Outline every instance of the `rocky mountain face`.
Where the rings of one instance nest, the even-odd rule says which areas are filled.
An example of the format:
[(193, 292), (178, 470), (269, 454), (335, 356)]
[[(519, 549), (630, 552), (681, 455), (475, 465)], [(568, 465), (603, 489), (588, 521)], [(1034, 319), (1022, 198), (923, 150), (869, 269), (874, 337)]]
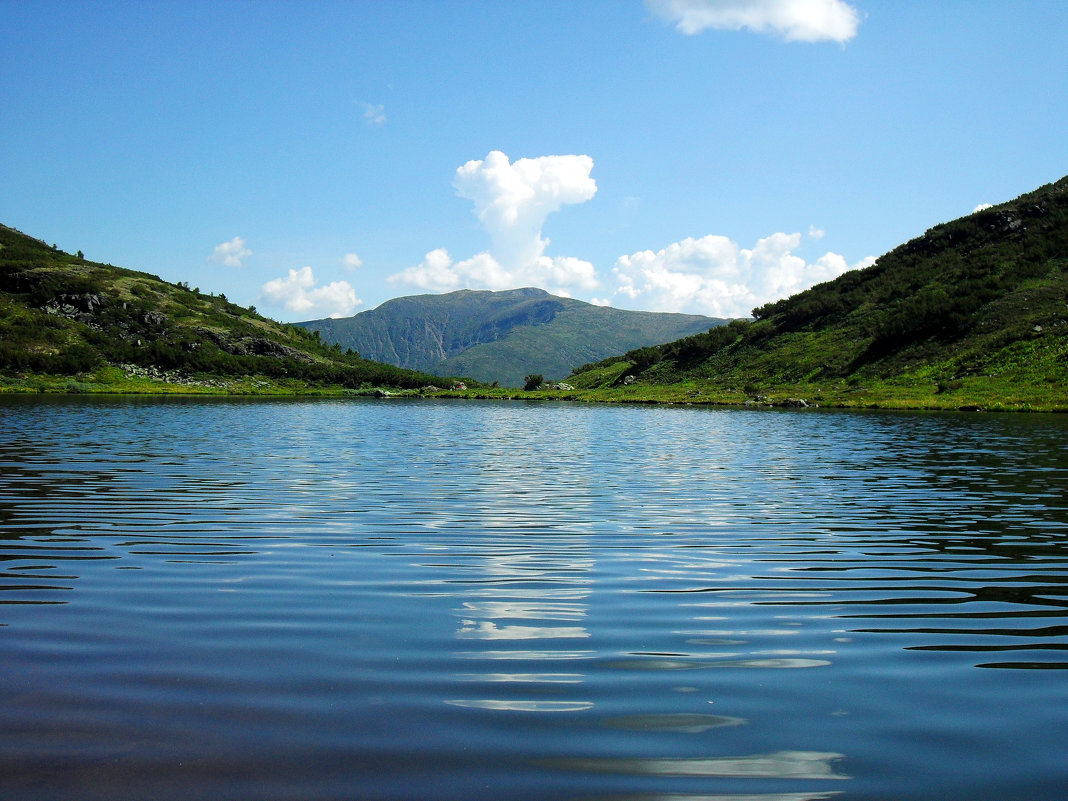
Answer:
[(693, 315), (625, 311), (555, 296), (534, 287), (499, 292), (466, 290), (439, 295), (401, 297), (349, 318), (307, 321), (297, 324), (319, 333), (323, 341), (355, 350), (368, 359), (437, 375), (462, 375), (486, 382), (498, 381), (505, 386), (522, 386), (525, 374), (538, 373), (548, 378), (565, 376), (576, 366), (636, 347), (656, 344), (703, 331), (726, 322), (720, 319)]

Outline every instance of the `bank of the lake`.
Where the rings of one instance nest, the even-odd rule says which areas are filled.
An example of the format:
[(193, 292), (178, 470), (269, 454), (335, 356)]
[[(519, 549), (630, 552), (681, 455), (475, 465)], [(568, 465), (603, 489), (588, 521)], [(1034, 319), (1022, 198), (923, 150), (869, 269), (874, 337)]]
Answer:
[(118, 395), (439, 398), (478, 400), (528, 400), (623, 404), (672, 404), (720, 406), (957, 411), (1025, 412), (1068, 413), (1068, 394), (1061, 386), (1018, 388), (1002, 385), (995, 388), (975, 381), (948, 388), (930, 384), (899, 385), (887, 382), (863, 384), (829, 383), (769, 387), (751, 391), (689, 383), (669, 386), (646, 385), (591, 389), (543, 389), (528, 391), (513, 388), (483, 387), (448, 389), (431, 386), (415, 389), (370, 386), (356, 389), (334, 386), (321, 386), (298, 380), (279, 381), (263, 377), (213, 378), (137, 377), (42, 376), (0, 377), (0, 395), (29, 394), (68, 395)]

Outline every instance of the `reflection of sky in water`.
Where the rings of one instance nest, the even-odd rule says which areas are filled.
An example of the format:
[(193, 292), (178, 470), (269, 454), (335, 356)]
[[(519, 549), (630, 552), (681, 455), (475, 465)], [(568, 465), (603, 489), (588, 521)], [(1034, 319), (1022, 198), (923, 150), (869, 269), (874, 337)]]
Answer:
[(528, 601), (500, 601), (464, 602), (461, 608), (470, 614), (493, 619), (499, 618), (561, 620), (576, 620), (585, 616), (585, 609), (582, 605), (544, 602), (532, 598)]
[(39, 776), (86, 774), (136, 759), (159, 786), (192, 775), (158, 759), (159, 744), (222, 783), (187, 796), (226, 797), (237, 769), (311, 787), (329, 774), (338, 782), (318, 797), (370, 796), (471, 798), (487, 787), (522, 787), (528, 796), (687, 801), (817, 801), (844, 787), (857, 798), (933, 797), (1062, 797), (1064, 751), (1050, 734), (1064, 728), (1064, 538), (1068, 530), (1068, 421), (1001, 416), (840, 414), (400, 402), (97, 404), (33, 405), (33, 414), (7, 414), (0, 429), (1, 676), (17, 690), (0, 710), (0, 783), (67, 742), (66, 762), (41, 766)]
[[(466, 598), (455, 612), (460, 618), (456, 636), (461, 641), (490, 641), (495, 643), (536, 640), (541, 641), (587, 639), (591, 635), (584, 625), (565, 625), (582, 621), (587, 615), (586, 599), (592, 579), (585, 575), (593, 567), (593, 561), (575, 552), (574, 544), (570, 542), (567, 554), (561, 557), (544, 554), (532, 555), (520, 549), (503, 548), (498, 554), (491, 551), (499, 545), (487, 544), (491, 552), (477, 555), (466, 562), (464, 574), (471, 585), (464, 592)], [(445, 703), (465, 708), (517, 712), (580, 712), (592, 708), (593, 702), (583, 699), (529, 698), (529, 688), (541, 686), (582, 684), (585, 677), (573, 670), (555, 671), (550, 668), (558, 660), (572, 661), (573, 650), (543, 650), (535, 658), (530, 651), (506, 652), (490, 649), (481, 652), (464, 651), (461, 655), (464, 659), (476, 659), (492, 664), (502, 659), (521, 659), (534, 662), (538, 669), (530, 672), (504, 672), (494, 669), (479, 673), (464, 672), (456, 677), (459, 681), (487, 685), (515, 685), (508, 697), (449, 699)]]
[(471, 674), (457, 674), (456, 679), (463, 681), (477, 681), (532, 684), (543, 683), (562, 683), (566, 684), (581, 683), (583, 679), (583, 674), (576, 673), (473, 673)]
[(506, 640), (551, 639), (584, 638), (590, 634), (582, 627), (502, 625), (489, 621), (463, 620), (458, 635), (462, 639)]
[(593, 706), (592, 702), (514, 699), (451, 699), (444, 702), (452, 706), (478, 709), (504, 711), (533, 712), (576, 712), (588, 710)]
[(570, 759), (559, 760), (556, 764), (567, 769), (588, 772), (628, 773), (665, 776), (764, 778), (769, 779), (847, 779), (851, 777), (836, 772), (834, 763), (844, 758), (844, 754), (803, 751), (783, 751), (770, 754), (703, 758)]

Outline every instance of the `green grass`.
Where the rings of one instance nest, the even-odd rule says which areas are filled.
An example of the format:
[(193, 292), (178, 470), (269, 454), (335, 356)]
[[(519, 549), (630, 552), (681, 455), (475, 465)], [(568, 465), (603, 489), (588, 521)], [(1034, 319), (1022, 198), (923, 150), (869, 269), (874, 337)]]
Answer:
[(965, 381), (961, 387), (948, 392), (940, 392), (936, 384), (904, 379), (895, 381), (878, 381), (852, 386), (843, 381), (763, 386), (754, 392), (695, 381), (665, 385), (645, 384), (626, 387), (617, 386), (592, 389), (526, 391), (502, 388), (441, 391), (430, 396), (447, 398), (546, 401), (568, 401), (585, 403), (658, 404), (762, 407), (790, 406), (795, 399), (804, 399), (809, 407), (834, 408), (949, 411), (966, 410), (1029, 412), (1068, 412), (1068, 402), (1062, 389), (1050, 385), (1019, 387), (1010, 382), (994, 383), (977, 380)]
[[(223, 295), (204, 294), (183, 284), (171, 284), (149, 274), (82, 260), (0, 224), (0, 392), (43, 392), (263, 393), (350, 392), (373, 386), (414, 389), (442, 379), (367, 360), (320, 341), (319, 336), (301, 327), (279, 323), (228, 301)], [(113, 369), (124, 364), (169, 374), (171, 381), (154, 381), (115, 375)]]
[[(876, 264), (755, 310), (753, 321), (737, 320), (660, 346), (647, 346), (574, 369), (565, 379), (572, 391), (489, 388), (470, 381), (468, 391), (425, 391), (428, 385), (452, 386), (452, 381), (367, 360), (321, 341), (318, 333), (266, 319), (225, 299), (142, 273), (85, 261), (0, 225), (0, 392), (397, 395), (602, 402), (778, 405), (800, 398), (813, 405), (849, 408), (1068, 411), (1068, 177), (1012, 201), (936, 227), (880, 258)], [(568, 315), (567, 303), (535, 291), (519, 291), (521, 315)], [(105, 298), (88, 316), (55, 307), (94, 292)], [(495, 293), (466, 293), (471, 303), (503, 302)], [(578, 352), (583, 342), (570, 334), (560, 347)], [(431, 308), (426, 297), (398, 301)], [(597, 328), (589, 319), (581, 330)]]
[[(581, 368), (565, 380), (598, 398), (629, 400), (638, 397), (676, 402), (687, 392), (716, 403), (767, 395), (774, 402), (797, 396), (827, 406), (934, 409), (977, 407), (988, 409), (1063, 411), (1068, 408), (1068, 177), (1008, 203), (932, 228), (923, 236), (888, 253), (869, 269), (851, 272), (792, 297), (754, 310), (754, 322), (740, 321), (661, 346), (640, 349)], [(627, 376), (633, 385), (619, 388)]]

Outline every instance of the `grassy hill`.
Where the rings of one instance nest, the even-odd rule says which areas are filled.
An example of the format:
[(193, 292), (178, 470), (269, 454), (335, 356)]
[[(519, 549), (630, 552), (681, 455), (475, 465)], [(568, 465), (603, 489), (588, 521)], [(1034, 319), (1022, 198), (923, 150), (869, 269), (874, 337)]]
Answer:
[(695, 315), (625, 311), (554, 296), (539, 289), (529, 288), (497, 292), (464, 290), (438, 295), (423, 295), (398, 298), (349, 318), (316, 320), (298, 324), (319, 332), (324, 341), (350, 348), (371, 359), (444, 376), (463, 375), (512, 387), (523, 386), (524, 376), (534, 373), (557, 379), (567, 374), (577, 364), (599, 359), (633, 348), (662, 343), (722, 324), (724, 320)]
[[(709, 317), (690, 320), (701, 331), (661, 345), (642, 344), (619, 356), (588, 361), (566, 379), (576, 390), (527, 392), (475, 387), (466, 396), (576, 399), (593, 401), (727, 403), (945, 409), (1068, 410), (1068, 181), (1067, 177), (1014, 200), (935, 227), (880, 258), (874, 265), (753, 311), (754, 318), (708, 328)], [(370, 360), (320, 340), (341, 339), (330, 327), (357, 320), (319, 321), (323, 333), (266, 319), (217, 296), (142, 273), (88, 261), (0, 225), (0, 391), (357, 392), (379, 387), (418, 389), (442, 379)], [(554, 379), (564, 374), (523, 359), (548, 343), (573, 364), (583, 359), (612, 315), (627, 314), (527, 289), (511, 293), (465, 292), (394, 300), (408, 322), (408, 335), (395, 337), (382, 322), (380, 344), (413, 361), (421, 348), (468, 376), (486, 364), (513, 363), (516, 375), (539, 371)], [(630, 333), (657, 337), (662, 329), (639, 325), (657, 316), (639, 316)], [(462, 299), (462, 314), (446, 306)]]
[(280, 324), (227, 301), (226, 296), (201, 293), (198, 289), (168, 283), (155, 276), (86, 260), (79, 254), (71, 255), (0, 224), (0, 391), (304, 392), (331, 389), (338, 391), (374, 387), (417, 388), (441, 379), (367, 360), (320, 342), (317, 334), (297, 326)]
[(1068, 409), (1068, 182), (1066, 178), (1008, 202), (935, 227), (880, 258), (872, 267), (846, 274), (787, 299), (754, 309), (754, 321), (742, 321), (656, 347), (639, 349), (578, 368), (567, 382), (610, 398), (714, 399), (737, 402), (789, 402), (788, 397), (833, 405), (937, 408)]

